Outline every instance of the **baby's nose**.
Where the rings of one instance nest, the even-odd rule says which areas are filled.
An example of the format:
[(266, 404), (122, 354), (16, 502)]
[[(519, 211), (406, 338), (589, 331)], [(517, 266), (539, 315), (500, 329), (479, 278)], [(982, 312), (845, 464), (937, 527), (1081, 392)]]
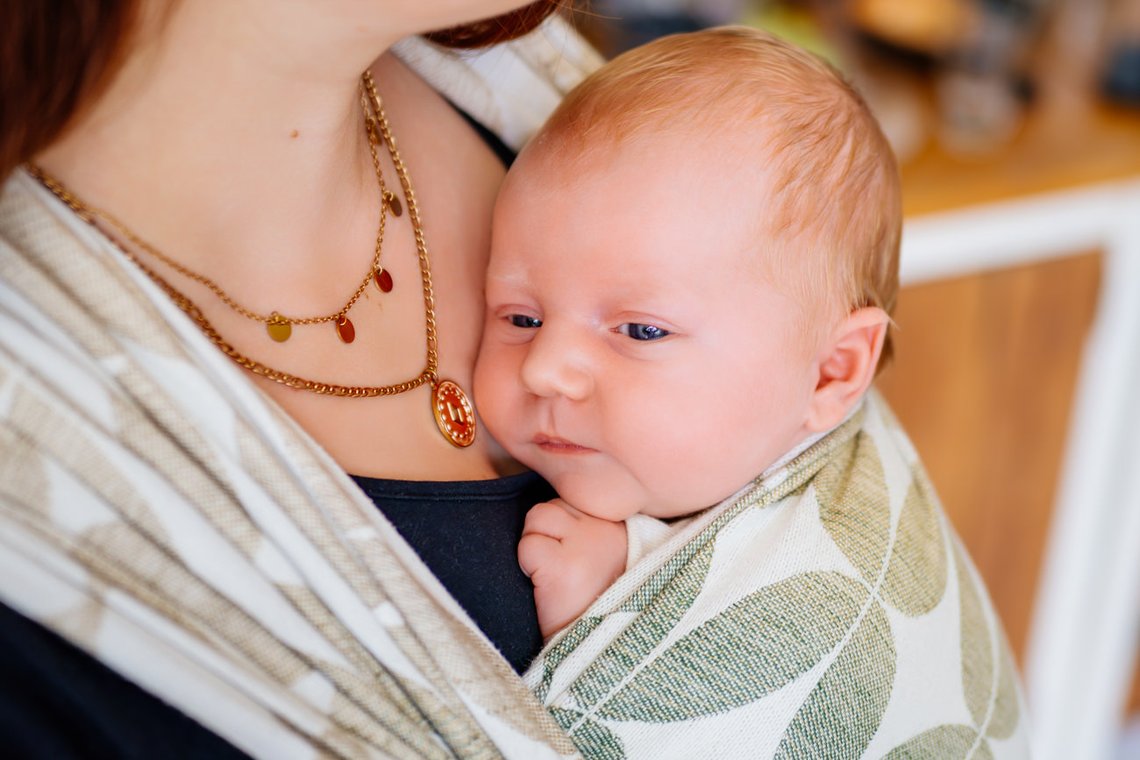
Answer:
[(593, 391), (593, 379), (589, 369), (588, 356), (578, 339), (573, 338), (571, 330), (558, 328), (548, 323), (542, 326), (533, 340), (521, 369), (521, 379), (524, 386), (529, 392), (541, 397), (564, 397), (574, 400), (582, 400)]

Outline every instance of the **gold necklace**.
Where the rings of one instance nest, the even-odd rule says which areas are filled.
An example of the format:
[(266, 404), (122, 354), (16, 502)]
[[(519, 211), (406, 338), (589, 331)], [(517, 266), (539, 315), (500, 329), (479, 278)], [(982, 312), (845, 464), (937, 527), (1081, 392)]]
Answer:
[[(216, 330), (196, 304), (157, 273), (116, 237), (107, 234), (98, 222), (113, 219), (85, 203), (58, 181), (36, 166), (28, 165), (28, 172), (86, 222), (96, 229), (162, 290), (198, 327), (216, 347), (247, 371), (290, 388), (338, 397), (365, 398), (397, 395), (427, 384), (432, 385), (431, 404), (434, 418), (443, 437), (457, 447), (471, 446), (476, 435), (476, 420), (473, 407), (467, 395), (456, 382), (438, 378), (438, 341), (429, 255), (416, 201), (407, 170), (398, 151), (371, 74), (366, 71), (362, 76), (365, 93), (365, 118), (370, 146), (379, 140), (385, 143), (401, 184), (414, 234), (423, 288), (427, 356), (425, 368), (414, 378), (386, 386), (346, 386), (306, 379), (268, 366), (241, 353)], [(138, 237), (121, 223), (112, 225), (124, 238), (137, 245)], [(152, 253), (155, 249), (147, 244), (142, 250)], [(378, 161), (373, 147), (373, 159), (378, 168)]]
[[(98, 208), (85, 206), (85, 213), (98, 217), (133, 245), (188, 279), (198, 282), (208, 289), (231, 310), (248, 319), (265, 324), (268, 336), (275, 341), (284, 342), (291, 338), (293, 325), (312, 325), (333, 322), (338, 336), (343, 343), (350, 344), (355, 340), (355, 327), (347, 315), (371, 281), (381, 293), (391, 292), (394, 284), (391, 273), (381, 266), (382, 246), (385, 232), (386, 212), (391, 211), (396, 218), (402, 215), (402, 207), (396, 195), (386, 188), (376, 147), (379, 138), (373, 133), (373, 122), (362, 82), (362, 100), (369, 137), (369, 150), (380, 194), (381, 204), (373, 257), (367, 272), (342, 307), (333, 313), (317, 316), (289, 316), (275, 310), (268, 314), (258, 313), (239, 303), (211, 278), (193, 270), (163, 253), (133, 232), (110, 213)], [(36, 167), (32, 171), (46, 186), (51, 181)]]

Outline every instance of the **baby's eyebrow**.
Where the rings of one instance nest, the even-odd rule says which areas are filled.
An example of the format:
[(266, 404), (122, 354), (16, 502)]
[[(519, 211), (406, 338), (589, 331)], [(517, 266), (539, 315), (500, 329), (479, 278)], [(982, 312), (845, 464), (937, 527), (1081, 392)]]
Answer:
[(516, 267), (512, 267), (508, 269), (497, 269), (493, 267), (486, 272), (485, 280), (488, 284), (492, 282), (503, 285), (512, 286), (523, 286), (529, 283), (530, 279), (526, 272), (522, 268)]

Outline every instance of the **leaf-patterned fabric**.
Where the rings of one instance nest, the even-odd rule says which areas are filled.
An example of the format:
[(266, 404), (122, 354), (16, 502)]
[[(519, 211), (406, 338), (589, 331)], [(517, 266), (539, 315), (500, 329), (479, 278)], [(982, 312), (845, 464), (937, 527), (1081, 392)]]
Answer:
[[(574, 746), (505, 662), (365, 496), (309, 437), (201, 334), (191, 321), (123, 255), (21, 170), (5, 181), (0, 198), (0, 601), (57, 633), (247, 752), (260, 757), (573, 757)], [(485, 53), (495, 61), (484, 77), (472, 60), (408, 40), (399, 50), (430, 62), (431, 79), (466, 82), (454, 100), (481, 121), (523, 133), (537, 126), (536, 103), (552, 104), (598, 60), (595, 54), (555, 18), (528, 39)], [(530, 89), (515, 92), (517, 104), (496, 93), (496, 76), (514, 78)]]
[(914, 450), (881, 399), (872, 392), (854, 416), (786, 464), (769, 473), (725, 503), (676, 526), (672, 536), (637, 563), (578, 620), (551, 641), (524, 677), (585, 756), (600, 758), (1027, 758), (1027, 727), (1016, 676), (1000, 626), (977, 575), (945, 519)]

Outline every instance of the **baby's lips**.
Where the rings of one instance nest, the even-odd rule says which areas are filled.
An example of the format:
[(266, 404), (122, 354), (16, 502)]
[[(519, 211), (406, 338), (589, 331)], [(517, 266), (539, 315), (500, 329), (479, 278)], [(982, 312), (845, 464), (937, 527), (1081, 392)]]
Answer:
[(545, 451), (556, 453), (590, 453), (595, 451), (594, 449), (581, 445), (557, 436), (552, 436), (541, 433), (532, 438), (532, 443)]

